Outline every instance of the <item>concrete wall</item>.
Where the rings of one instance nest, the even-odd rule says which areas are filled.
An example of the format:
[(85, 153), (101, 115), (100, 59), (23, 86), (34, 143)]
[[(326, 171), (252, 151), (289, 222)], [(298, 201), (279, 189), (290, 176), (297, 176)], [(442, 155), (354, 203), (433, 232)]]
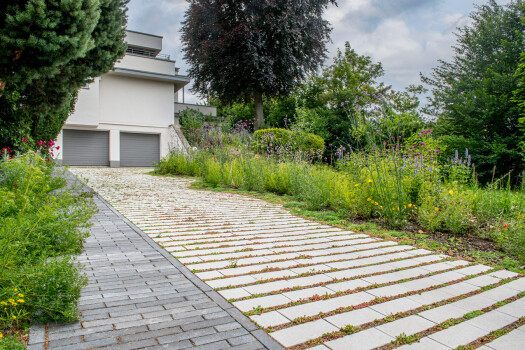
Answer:
[(154, 73), (173, 75), (175, 74), (175, 62), (173, 61), (151, 58), (133, 55), (128, 54), (119, 61), (115, 66), (119, 68), (123, 68), (149, 72)]
[(129, 46), (133, 46), (151, 49), (160, 52), (162, 49), (162, 37), (154, 35), (137, 32), (131, 31), (126, 31), (126, 36), (125, 40)]
[(79, 92), (78, 99), (76, 104), (74, 113), (67, 119), (67, 124), (74, 125), (95, 127), (99, 124), (100, 105), (99, 101), (100, 91), (100, 78), (95, 78), (95, 81), (86, 88), (82, 88)]
[(194, 109), (202, 112), (206, 116), (210, 115), (214, 117), (218, 116), (217, 115), (217, 107), (213, 106), (209, 106), (192, 104), (179, 103), (175, 103), (175, 114), (177, 114), (181, 112), (186, 109)]
[(167, 127), (173, 123), (174, 120), (173, 83), (126, 77), (115, 75), (104, 75), (100, 82), (100, 123), (113, 123), (125, 125), (147, 126), (154, 127)]

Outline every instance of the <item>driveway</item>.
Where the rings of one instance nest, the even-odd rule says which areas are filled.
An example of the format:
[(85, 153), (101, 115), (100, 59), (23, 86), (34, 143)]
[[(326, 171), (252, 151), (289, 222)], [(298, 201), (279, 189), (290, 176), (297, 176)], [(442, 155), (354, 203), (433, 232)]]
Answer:
[(294, 216), (279, 205), (240, 195), (189, 189), (192, 179), (147, 175), (148, 169), (120, 168), (72, 168), (74, 173), (86, 179), (89, 185), (114, 207), (202, 280), (255, 322), (284, 347), (294, 349), (312, 348), (337, 350), (385, 348), (420, 349), (453, 349), (463, 345), (481, 346), (485, 349), (522, 349), (525, 342), (525, 299), (525, 277), (512, 272), (456, 259), (430, 251), (324, 225)]

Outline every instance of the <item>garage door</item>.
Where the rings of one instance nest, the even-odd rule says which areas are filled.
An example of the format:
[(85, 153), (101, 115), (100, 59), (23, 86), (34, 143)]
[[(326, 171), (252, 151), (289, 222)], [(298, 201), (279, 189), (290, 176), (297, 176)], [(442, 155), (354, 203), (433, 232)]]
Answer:
[(63, 130), (63, 162), (66, 164), (76, 166), (109, 166), (109, 133), (102, 131), (68, 130)]
[(127, 167), (148, 167), (153, 166), (153, 163), (159, 162), (160, 156), (160, 142), (158, 134), (121, 133), (120, 134), (120, 165)]

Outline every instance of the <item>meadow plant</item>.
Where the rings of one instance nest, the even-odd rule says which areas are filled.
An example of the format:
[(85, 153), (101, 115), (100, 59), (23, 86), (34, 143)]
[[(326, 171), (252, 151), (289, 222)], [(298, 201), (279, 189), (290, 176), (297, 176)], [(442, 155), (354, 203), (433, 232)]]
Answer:
[(76, 266), (73, 256), (80, 253), (83, 241), (87, 236), (88, 221), (94, 212), (94, 207), (90, 198), (76, 193), (74, 188), (68, 188), (60, 170), (56, 168), (53, 161), (46, 161), (39, 152), (29, 152), (12, 158), (4, 157), (0, 162), (0, 252), (0, 317), (0, 333), (6, 334), (13, 329), (19, 329), (32, 320), (50, 321), (70, 321), (78, 318), (77, 304), (82, 286), (86, 283), (86, 279)]
[(253, 148), (204, 149), (185, 154), (175, 152), (161, 161), (156, 171), (162, 174), (199, 175), (210, 184), (293, 196), (305, 202), (310, 209), (329, 209), (345, 212), (358, 219), (380, 219), (387, 227), (401, 228), (410, 221), (427, 230), (451, 232), (457, 234), (470, 233), (492, 239), (508, 252), (525, 262), (524, 240), (525, 193), (501, 187), (502, 181), (494, 181), (501, 185), (483, 188), (476, 183), (473, 164), (469, 162), (468, 151), (464, 157), (457, 156), (442, 162), (442, 147), (433, 139), (431, 130), (424, 130), (403, 143), (397, 138), (375, 144), (368, 148), (342, 155), (335, 168), (321, 163), (313, 163), (301, 158), (276, 157), (272, 154), (254, 153)]

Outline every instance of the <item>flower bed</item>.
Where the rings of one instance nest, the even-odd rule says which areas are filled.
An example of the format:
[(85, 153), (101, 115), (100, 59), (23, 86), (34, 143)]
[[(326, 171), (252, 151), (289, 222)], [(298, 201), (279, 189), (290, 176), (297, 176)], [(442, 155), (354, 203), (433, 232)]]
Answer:
[(458, 234), (470, 233), (494, 240), (507, 252), (525, 262), (525, 196), (522, 192), (514, 191), (500, 181), (485, 189), (478, 185), (467, 153), (463, 158), (458, 155), (452, 159), (441, 161), (439, 147), (432, 138), (428, 130), (402, 145), (395, 139), (362, 151), (351, 153), (340, 160), (336, 168), (252, 154), (248, 149), (219, 149), (198, 151), (190, 154), (173, 153), (161, 161), (156, 170), (159, 174), (174, 174), (200, 176), (209, 184), (266, 192), (291, 195), (307, 203), (311, 209), (329, 208), (338, 211), (343, 210), (350, 216), (361, 219), (380, 219), (387, 227), (402, 228), (409, 223), (416, 224), (428, 231), (440, 230)]
[(0, 163), (0, 263), (0, 335), (3, 339), (1, 344), (15, 344), (13, 339), (29, 326), (30, 321), (71, 321), (78, 318), (77, 304), (82, 286), (86, 283), (86, 279), (74, 264), (74, 255), (79, 254), (84, 240), (87, 236), (88, 221), (94, 212), (94, 207), (91, 199), (84, 195), (79, 195), (66, 187), (66, 181), (58, 174), (61, 170), (56, 168), (53, 162), (41, 156), (39, 152), (30, 152), (16, 157), (4, 156)]

